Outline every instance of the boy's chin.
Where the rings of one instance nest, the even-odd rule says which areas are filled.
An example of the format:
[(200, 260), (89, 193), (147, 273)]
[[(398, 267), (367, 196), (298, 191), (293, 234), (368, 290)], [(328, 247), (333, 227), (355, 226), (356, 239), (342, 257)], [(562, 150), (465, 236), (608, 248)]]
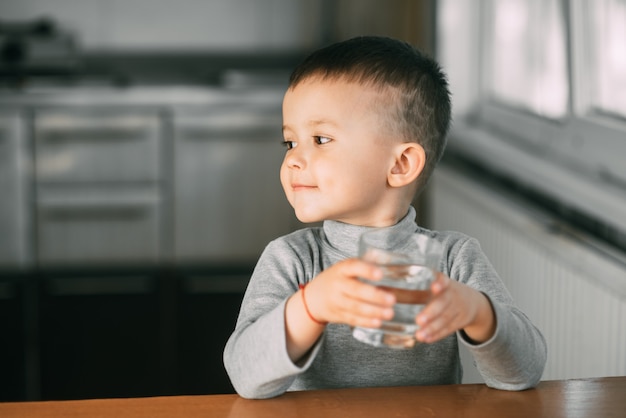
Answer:
[(296, 215), (296, 217), (301, 223), (306, 224), (312, 224), (320, 222), (325, 220), (317, 217), (301, 217)]
[(308, 224), (320, 222), (324, 220), (324, 218), (316, 214), (305, 212), (307, 211), (300, 211), (296, 210), (295, 213), (296, 217), (301, 223)]

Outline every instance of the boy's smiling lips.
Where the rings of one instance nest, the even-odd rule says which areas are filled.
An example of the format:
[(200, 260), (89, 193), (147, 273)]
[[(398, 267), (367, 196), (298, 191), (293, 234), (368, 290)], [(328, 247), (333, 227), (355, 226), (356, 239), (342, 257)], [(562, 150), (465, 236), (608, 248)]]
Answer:
[(297, 183), (292, 183), (291, 186), (291, 188), (294, 192), (301, 191), (309, 190), (317, 188), (317, 186), (303, 184)]

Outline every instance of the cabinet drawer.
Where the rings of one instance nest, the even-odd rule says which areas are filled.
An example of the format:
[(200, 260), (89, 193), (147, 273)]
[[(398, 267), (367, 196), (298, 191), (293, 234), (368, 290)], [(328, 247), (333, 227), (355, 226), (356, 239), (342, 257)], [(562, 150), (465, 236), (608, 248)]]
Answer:
[(280, 116), (268, 109), (258, 110), (243, 108), (237, 113), (226, 115), (218, 109), (213, 112), (179, 115), (175, 118), (174, 203), (174, 258), (180, 262), (201, 262), (243, 260), (256, 260), (268, 242), (295, 229), (296, 221), (293, 211), (285, 197), (279, 179), (279, 171), (285, 150), (280, 146), (281, 128)]
[(86, 182), (151, 181), (161, 178), (159, 169), (161, 138), (159, 114), (155, 113), (139, 113), (97, 110), (82, 111), (42, 111), (35, 116), (36, 158), (37, 181), (42, 182)]
[(28, 207), (27, 169), (28, 165), (26, 141), (26, 122), (23, 116), (17, 112), (1, 112), (0, 117), (0, 268), (6, 267), (15, 268), (24, 265), (29, 260), (28, 247), (28, 230), (29, 226)]
[(37, 208), (37, 253), (39, 263), (43, 265), (60, 264), (113, 263), (136, 264), (157, 262), (160, 251), (160, 223), (161, 219), (160, 200), (157, 193), (152, 189), (140, 191), (116, 190), (109, 193), (78, 193), (74, 190), (69, 193), (60, 193), (56, 190), (54, 195), (48, 196), (42, 193)]

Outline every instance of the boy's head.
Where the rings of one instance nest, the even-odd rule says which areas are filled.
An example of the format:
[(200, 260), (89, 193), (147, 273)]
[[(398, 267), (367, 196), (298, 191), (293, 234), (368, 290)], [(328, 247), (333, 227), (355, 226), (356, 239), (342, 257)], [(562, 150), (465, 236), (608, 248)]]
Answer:
[(423, 188), (442, 154), (450, 121), (450, 99), (445, 77), (436, 63), (405, 42), (383, 37), (359, 37), (331, 45), (314, 52), (293, 71), (283, 104), (283, 131), (287, 152), (281, 168), (281, 180), (288, 199), (303, 222), (331, 219), (363, 225), (382, 226), (392, 224), (404, 215), (415, 193)]
[(293, 88), (304, 80), (314, 77), (325, 79), (339, 79), (360, 84), (365, 88), (376, 89), (389, 99), (380, 104), (380, 111), (384, 113), (384, 118), (392, 129), (407, 142), (416, 142), (422, 146), (426, 154), (426, 163), (418, 181), (418, 192), (426, 184), (443, 153), (451, 120), (451, 103), (446, 76), (436, 62), (406, 42), (391, 38), (374, 36), (363, 36), (336, 43), (313, 52), (292, 72), (288, 87)]

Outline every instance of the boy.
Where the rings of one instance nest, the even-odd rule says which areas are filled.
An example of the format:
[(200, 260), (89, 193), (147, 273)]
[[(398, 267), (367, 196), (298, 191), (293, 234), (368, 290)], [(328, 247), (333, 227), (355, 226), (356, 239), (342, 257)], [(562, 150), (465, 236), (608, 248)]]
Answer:
[[(282, 187), (301, 222), (323, 221), (323, 226), (300, 230), (270, 242), (260, 258), (245, 293), (236, 327), (224, 350), (225, 367), (238, 394), (248, 398), (269, 398), (291, 390), (373, 386), (389, 386), (461, 383), (462, 373), (457, 344), (467, 345), (488, 386), (517, 391), (534, 386), (540, 380), (546, 360), (546, 346), (542, 335), (516, 307), (476, 241), (460, 233), (427, 231), (416, 224), (412, 200), (424, 187), (444, 149), (450, 118), (450, 99), (446, 79), (437, 64), (406, 43), (384, 37), (361, 37), (334, 44), (313, 53), (293, 71), (283, 103), (283, 131), (286, 153), (280, 172)], [(416, 319), (421, 328), (415, 335), (420, 344), (406, 351), (369, 346), (352, 338), (352, 326), (378, 327), (393, 314), (394, 295), (359, 281), (359, 277), (378, 281), (382, 274), (379, 268), (356, 258), (359, 234), (374, 227), (384, 227), (403, 233), (427, 234), (442, 243), (444, 250), (437, 278), (431, 288), (434, 297)]]

